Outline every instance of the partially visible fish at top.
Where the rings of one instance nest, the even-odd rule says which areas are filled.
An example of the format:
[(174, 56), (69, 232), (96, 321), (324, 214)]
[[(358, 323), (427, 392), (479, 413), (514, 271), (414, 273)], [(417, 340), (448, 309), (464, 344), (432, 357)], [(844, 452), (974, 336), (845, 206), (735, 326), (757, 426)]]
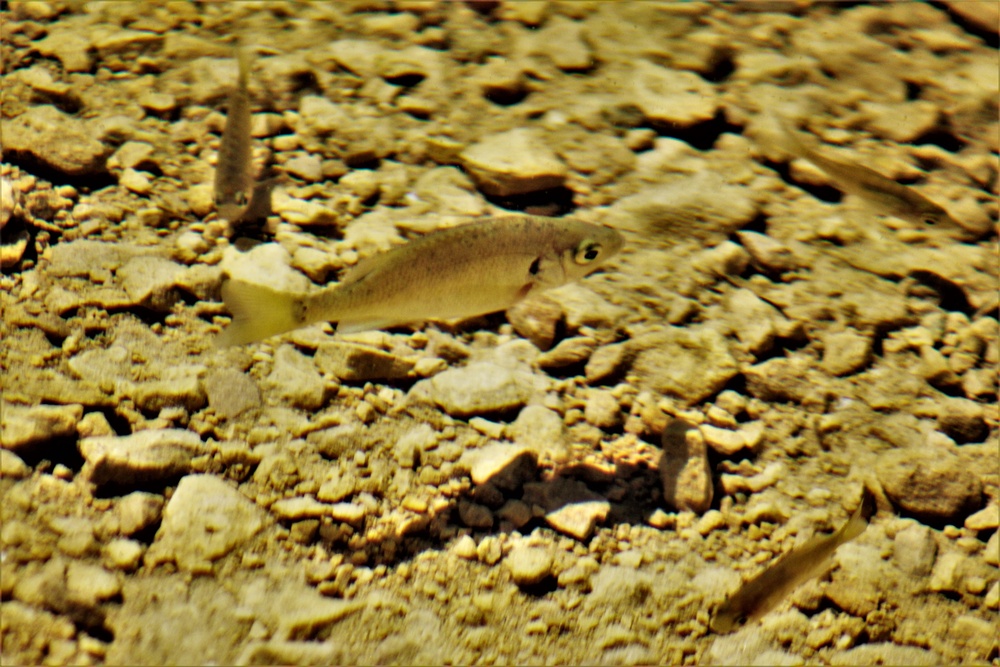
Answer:
[(838, 530), (832, 534), (818, 536), (784, 554), (775, 563), (747, 582), (718, 608), (710, 624), (711, 629), (717, 633), (724, 634), (737, 630), (747, 624), (761, 619), (803, 583), (821, 574), (827, 568), (829, 560), (838, 547), (859, 536), (867, 529), (869, 520), (875, 511), (874, 499), (868, 490), (864, 488), (859, 506), (849, 520)]
[(239, 45), (236, 49), (238, 68), (238, 80), (229, 95), (226, 119), (218, 155), (215, 174), (215, 203), (219, 218), (232, 222), (238, 222), (247, 211), (253, 182), (252, 163), (251, 106), (248, 84), (251, 58), (245, 47)]
[(835, 158), (822, 150), (817, 139), (791, 128), (784, 119), (774, 116), (774, 120), (780, 130), (780, 148), (796, 157), (807, 160), (823, 171), (838, 187), (846, 193), (858, 196), (877, 212), (904, 220), (919, 230), (940, 229), (951, 235), (963, 240), (970, 240), (976, 236), (975, 231), (967, 228), (960, 223), (943, 207), (927, 198), (914, 188), (899, 183), (861, 164), (839, 157)]
[(234, 317), (216, 341), (221, 346), (250, 343), (322, 321), (337, 322), (340, 334), (438, 319), (459, 319), (505, 310), (527, 296), (585, 277), (620, 250), (624, 239), (614, 229), (571, 219), (534, 216), (501, 216), (438, 231), (359, 262), (335, 285), (308, 293), (286, 293), (258, 284), (229, 279), (221, 288), (224, 303)]

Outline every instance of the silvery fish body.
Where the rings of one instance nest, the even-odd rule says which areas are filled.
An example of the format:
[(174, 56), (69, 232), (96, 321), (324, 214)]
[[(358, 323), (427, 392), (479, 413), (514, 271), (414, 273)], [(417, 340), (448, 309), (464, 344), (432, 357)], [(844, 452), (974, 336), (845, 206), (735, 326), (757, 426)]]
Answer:
[(235, 221), (242, 217), (248, 205), (250, 189), (253, 181), (252, 168), (251, 105), (248, 89), (250, 57), (245, 48), (239, 47), (236, 52), (239, 70), (237, 85), (230, 91), (225, 125), (218, 155), (215, 174), (215, 202), (219, 217), (226, 220)]
[(807, 160), (820, 169), (844, 192), (859, 197), (877, 212), (904, 220), (918, 229), (941, 229), (960, 238), (968, 237), (972, 232), (957, 221), (941, 206), (927, 198), (914, 188), (899, 183), (863, 165), (845, 159), (833, 157), (822, 151), (815, 140), (787, 126), (785, 122), (778, 118), (782, 134), (782, 148), (797, 157)]
[(227, 345), (252, 342), (321, 321), (338, 322), (338, 331), (346, 333), (436, 319), (464, 318), (504, 310), (530, 294), (583, 278), (620, 250), (623, 238), (616, 230), (575, 220), (528, 216), (503, 216), (439, 231), (360, 262), (334, 286), (303, 294), (283, 293), (255, 284), (227, 280), (221, 294), (234, 319), (220, 337), (220, 344)]
[(748, 623), (757, 621), (773, 609), (799, 586), (810, 579), (819, 575), (826, 569), (830, 558), (838, 547), (862, 534), (867, 528), (869, 519), (874, 512), (874, 500), (868, 491), (864, 489), (860, 505), (852, 516), (839, 530), (832, 534), (818, 536), (784, 554), (775, 563), (747, 582), (731, 597), (720, 606), (711, 622), (711, 628), (718, 633), (729, 633)]

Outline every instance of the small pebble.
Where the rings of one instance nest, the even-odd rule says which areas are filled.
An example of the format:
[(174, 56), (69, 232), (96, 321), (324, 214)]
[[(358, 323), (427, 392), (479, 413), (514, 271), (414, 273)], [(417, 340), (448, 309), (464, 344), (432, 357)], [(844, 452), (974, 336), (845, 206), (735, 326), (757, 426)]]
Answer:
[(536, 585), (552, 574), (553, 556), (550, 549), (540, 547), (517, 544), (506, 557), (504, 563), (510, 574), (513, 581), (520, 587)]
[(452, 550), (455, 555), (466, 560), (473, 560), (477, 559), (477, 550), (475, 541), (470, 535), (461, 535), (452, 546)]

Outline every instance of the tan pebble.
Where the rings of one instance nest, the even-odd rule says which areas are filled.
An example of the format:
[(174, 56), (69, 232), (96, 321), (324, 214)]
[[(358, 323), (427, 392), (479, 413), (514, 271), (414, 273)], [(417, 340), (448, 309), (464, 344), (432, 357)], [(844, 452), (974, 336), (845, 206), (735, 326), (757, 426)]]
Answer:
[(125, 169), (122, 173), (118, 180), (119, 185), (139, 195), (147, 195), (153, 190), (153, 185), (145, 173), (131, 169)]
[(504, 561), (513, 581), (520, 587), (531, 586), (541, 582), (552, 573), (553, 555), (550, 549), (543, 547), (530, 546), (519, 544), (513, 548)]
[(515, 529), (519, 528), (532, 519), (533, 515), (531, 508), (521, 500), (511, 499), (506, 502), (497, 512), (498, 516), (512, 524)]
[(11, 479), (21, 479), (27, 476), (31, 473), (30, 467), (18, 456), (14, 453), (6, 449), (0, 449), (0, 477)]
[(590, 537), (599, 522), (603, 522), (610, 510), (610, 502), (602, 501), (587, 501), (570, 504), (556, 510), (548, 512), (545, 516), (547, 523), (556, 530), (579, 540), (585, 540)]
[(711, 532), (725, 526), (726, 524), (724, 515), (720, 511), (712, 509), (705, 513), (697, 522), (695, 529), (700, 535), (705, 536)]
[(427, 378), (447, 370), (448, 364), (444, 359), (424, 357), (416, 361), (413, 368), (413, 373), (419, 377)]
[(986, 563), (995, 567), (1000, 566), (1000, 531), (995, 531), (987, 541), (987, 543), (983, 553), (983, 557)]
[(823, 340), (824, 348), (821, 368), (834, 375), (841, 376), (856, 372), (869, 363), (872, 352), (872, 343), (870, 337), (850, 331), (845, 331), (827, 335)]
[(753, 450), (759, 445), (763, 438), (765, 431), (765, 424), (761, 421), (753, 421), (742, 426), (737, 430), (743, 438), (747, 449)]
[(702, 424), (699, 429), (707, 444), (715, 451), (726, 456), (730, 456), (745, 448), (747, 444), (743, 434), (737, 431), (733, 431), (716, 427), (708, 424)]
[(747, 487), (752, 493), (757, 493), (777, 483), (786, 474), (786, 466), (781, 462), (772, 462), (766, 466), (762, 472), (747, 479)]
[(137, 101), (144, 109), (158, 113), (165, 113), (174, 109), (176, 105), (176, 98), (171, 93), (147, 92), (140, 95)]
[(991, 586), (984, 599), (984, 606), (988, 609), (995, 610), (1000, 609), (1000, 582), (996, 582)]
[(121, 582), (116, 574), (109, 571), (100, 566), (76, 561), (71, 561), (67, 567), (66, 574), (66, 593), (69, 598), (88, 606), (93, 606), (98, 602), (116, 596), (121, 590)]
[(604, 380), (620, 372), (627, 359), (628, 347), (623, 343), (618, 343), (597, 348), (591, 355), (585, 367), (585, 376), (588, 383), (593, 384)]
[(989, 368), (971, 369), (964, 374), (961, 379), (961, 385), (963, 393), (969, 398), (981, 400), (996, 396), (997, 392), (997, 377), (995, 365)]
[(480, 562), (491, 566), (496, 564), (502, 557), (502, 547), (499, 541), (495, 537), (487, 536), (481, 540), (477, 548), (477, 555)]
[(985, 591), (988, 583), (985, 578), (978, 576), (970, 576), (966, 581), (966, 588), (968, 592), (974, 595), (980, 595)]
[(802, 265), (802, 260), (786, 245), (768, 236), (757, 232), (741, 231), (736, 234), (742, 246), (746, 248), (754, 262), (762, 267), (778, 273), (795, 270)]
[(592, 390), (588, 395), (584, 413), (586, 421), (594, 426), (604, 429), (614, 428), (622, 424), (623, 418), (618, 401), (611, 392), (604, 390)]
[(462, 163), (484, 193), (502, 197), (533, 192), (560, 186), (565, 180), (568, 170), (551, 149), (546, 148), (544, 139), (535, 129), (517, 128), (503, 133), (486, 136), (477, 143), (465, 149), (461, 154)]
[(481, 417), (471, 417), (468, 423), (472, 428), (486, 436), (494, 439), (498, 439), (502, 438), (505, 428), (504, 424), (487, 420)]
[(647, 520), (650, 526), (662, 530), (672, 527), (675, 523), (674, 517), (666, 512), (662, 508), (657, 508), (652, 512)]
[(746, 397), (732, 390), (723, 390), (717, 397), (715, 401), (715, 406), (724, 410), (735, 417), (746, 411), (747, 401)]
[(978, 532), (991, 529), (997, 529), (1000, 524), (1000, 507), (996, 504), (991, 504), (981, 510), (970, 515), (966, 519), (964, 523), (965, 528)]
[(283, 165), (285, 171), (291, 175), (308, 182), (315, 182), (323, 179), (321, 160), (316, 155), (305, 155), (296, 157), (289, 160)]
[(716, 405), (710, 405), (705, 412), (705, 416), (710, 423), (714, 426), (731, 430), (737, 428), (737, 423), (735, 418), (732, 414)]
[(485, 506), (467, 501), (461, 500), (458, 505), (459, 516), (463, 524), (472, 528), (488, 528), (492, 527), (494, 519), (490, 510)]
[(766, 522), (778, 524), (783, 524), (789, 519), (789, 513), (784, 508), (773, 502), (760, 502), (747, 509), (743, 519), (746, 524), (758, 524), (762, 522)]
[(457, 541), (453, 544), (452, 549), (456, 556), (468, 560), (475, 560), (477, 557), (477, 552), (475, 540), (470, 535), (463, 535), (456, 540)]
[(562, 341), (553, 349), (538, 356), (536, 360), (537, 367), (545, 369), (554, 368), (561, 368), (586, 361), (593, 352), (597, 345), (596, 341), (592, 338), (583, 336), (566, 339)]
[(694, 256), (690, 263), (693, 268), (714, 276), (741, 275), (749, 263), (749, 255), (744, 248), (730, 241), (726, 241), (708, 250), (702, 251)]

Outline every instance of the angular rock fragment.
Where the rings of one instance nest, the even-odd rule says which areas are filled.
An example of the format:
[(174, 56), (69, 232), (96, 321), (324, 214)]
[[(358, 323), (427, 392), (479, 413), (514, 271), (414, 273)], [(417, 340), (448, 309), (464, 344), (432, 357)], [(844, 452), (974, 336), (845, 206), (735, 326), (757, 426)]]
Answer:
[(723, 336), (713, 329), (704, 327), (678, 328), (668, 327), (643, 336), (632, 341), (630, 347), (637, 352), (631, 367), (640, 385), (653, 391), (667, 394), (692, 403), (702, 401), (723, 388), (738, 372), (736, 360), (731, 356)]
[(749, 289), (739, 289), (727, 296), (726, 303), (727, 318), (738, 340), (754, 355), (758, 355), (770, 349), (777, 334), (776, 322), (785, 318), (776, 308), (761, 299)]
[(217, 415), (227, 418), (234, 418), (247, 411), (260, 407), (261, 403), (260, 392), (253, 380), (244, 373), (234, 369), (219, 369), (210, 372), (206, 377), (203, 383), (209, 407), (213, 409)]
[(98, 485), (108, 484), (135, 485), (147, 482), (162, 481), (184, 474), (190, 470), (193, 458), (205, 452), (205, 445), (195, 432), (178, 429), (141, 431), (128, 436), (107, 436), (83, 438), (78, 445), (81, 453), (87, 463), (91, 481)]
[(983, 405), (968, 399), (950, 398), (941, 402), (937, 422), (939, 429), (960, 444), (972, 442), (980, 442), (987, 434), (989, 429), (984, 419), (984, 412)]
[(844, 331), (826, 335), (823, 340), (824, 346), (821, 367), (832, 375), (841, 376), (856, 372), (865, 366), (870, 362), (872, 354), (872, 342), (870, 337), (851, 331)]
[(568, 172), (567, 168), (547, 146), (539, 133), (530, 129), (519, 128), (488, 136), (463, 151), (461, 155), (463, 166), (472, 175), (484, 194), (501, 197), (520, 195), (561, 186), (564, 182)]
[(126, 293), (135, 305), (142, 305), (159, 312), (169, 312), (179, 298), (176, 288), (180, 276), (187, 268), (163, 257), (144, 257), (130, 259), (118, 270), (118, 276)]
[(623, 420), (622, 412), (618, 400), (611, 392), (604, 390), (591, 390), (588, 394), (584, 414), (586, 421), (592, 425), (602, 429), (611, 429), (620, 426)]
[(451, 416), (462, 417), (508, 411), (524, 406), (534, 391), (531, 375), (487, 362), (479, 362), (460, 368), (450, 369), (418, 383), (410, 392), (411, 396), (427, 397)]
[(181, 480), (163, 513), (163, 522), (145, 558), (147, 566), (153, 566), (165, 562), (175, 562), (181, 569), (203, 572), (210, 571), (212, 562), (221, 558), (258, 533), (264, 526), (265, 516), (263, 511), (221, 479), (210, 475), (188, 475)]
[(290, 345), (282, 345), (275, 353), (274, 364), (263, 385), (268, 395), (289, 406), (306, 410), (314, 410), (323, 405), (326, 395), (326, 384), (318, 370), (315, 361), (299, 352)]
[(105, 159), (112, 151), (95, 137), (93, 129), (85, 122), (62, 112), (52, 105), (32, 106), (28, 111), (4, 123), (4, 152), (27, 154), (47, 167), (70, 177), (77, 177), (97, 174), (105, 172)]
[(563, 340), (554, 348), (538, 356), (535, 362), (539, 368), (548, 369), (562, 368), (584, 362), (588, 359), (597, 346), (597, 342), (594, 338), (587, 336), (578, 336)]
[(133, 389), (132, 397), (138, 407), (146, 412), (155, 413), (166, 407), (180, 406), (192, 413), (204, 406), (207, 401), (204, 388), (199, 377), (205, 367), (193, 365), (186, 365), (166, 369), (163, 379), (138, 385)]
[(714, 117), (719, 102), (714, 88), (702, 78), (692, 72), (661, 67), (646, 60), (638, 60), (633, 66), (631, 76), (632, 88), (632, 98), (647, 119), (655, 123), (663, 123), (673, 127), (679, 126), (684, 127), (708, 120)]
[(488, 482), (501, 489), (515, 490), (536, 476), (537, 464), (537, 455), (527, 447), (501, 443), (490, 443), (484, 447), (466, 452), (460, 460), (460, 465), (468, 468), (474, 485), (482, 485)]
[(743, 374), (746, 378), (748, 392), (753, 396), (765, 401), (794, 401), (800, 403), (821, 402), (824, 382), (821, 375), (815, 371), (807, 360), (797, 357), (771, 359), (743, 370)]
[(520, 301), (507, 310), (505, 315), (517, 334), (529, 340), (541, 350), (548, 350), (555, 339), (558, 324), (562, 318), (563, 312), (560, 304), (546, 294), (542, 294)]
[(38, 405), (29, 407), (6, 403), (0, 406), (0, 442), (4, 448), (19, 451), (59, 438), (77, 437), (77, 425), (83, 414), (83, 406), (78, 404), (70, 405)]
[(923, 521), (940, 522), (950, 522), (961, 525), (966, 515), (980, 508), (982, 501), (982, 483), (977, 472), (968, 468), (962, 458), (942, 448), (932, 447), (912, 447), (887, 451), (880, 455), (876, 461), (876, 474), (887, 496), (901, 511)]
[(553, 529), (580, 540), (585, 540), (591, 536), (597, 524), (604, 521), (610, 509), (610, 502), (592, 491), (582, 482), (562, 477), (558, 477), (548, 482), (533, 482), (525, 485), (523, 500), (528, 503), (539, 505), (546, 511), (545, 520)]
[(531, 546), (523, 544), (517, 544), (506, 557), (504, 563), (514, 583), (521, 587), (529, 587), (538, 584), (551, 575), (553, 564), (553, 555), (551, 550), (538, 546)]
[(554, 411), (541, 405), (529, 405), (522, 409), (515, 420), (507, 429), (508, 437), (512, 438), (518, 445), (525, 445), (538, 454), (561, 454), (565, 449), (565, 431), (562, 417)]
[(152, 525), (160, 520), (164, 504), (164, 500), (162, 496), (150, 493), (137, 491), (124, 496), (117, 504), (115, 508), (119, 523), (120, 534), (130, 536)]
[(614, 203), (608, 211), (609, 223), (613, 226), (659, 237), (670, 243), (680, 240), (700, 240), (704, 245), (717, 244), (726, 240), (729, 235), (749, 222), (757, 215), (758, 206), (749, 188), (726, 183), (721, 176), (713, 172), (702, 172), (692, 176), (645, 188)]
[(805, 263), (791, 247), (764, 234), (750, 231), (738, 231), (736, 235), (741, 245), (746, 249), (754, 263), (761, 268), (777, 273), (795, 270), (802, 267)]
[(403, 357), (368, 346), (345, 342), (335, 341), (321, 344), (317, 350), (314, 360), (322, 372), (331, 374), (344, 382), (358, 382), (400, 379), (410, 377), (416, 363), (415, 359)]
[(0, 478), (13, 479), (22, 479), (30, 474), (31, 470), (23, 460), (12, 451), (5, 449), (0, 449)]
[(597, 348), (588, 360), (584, 370), (585, 378), (589, 384), (596, 384), (618, 375), (625, 367), (629, 360), (630, 352), (628, 343), (617, 343)]

